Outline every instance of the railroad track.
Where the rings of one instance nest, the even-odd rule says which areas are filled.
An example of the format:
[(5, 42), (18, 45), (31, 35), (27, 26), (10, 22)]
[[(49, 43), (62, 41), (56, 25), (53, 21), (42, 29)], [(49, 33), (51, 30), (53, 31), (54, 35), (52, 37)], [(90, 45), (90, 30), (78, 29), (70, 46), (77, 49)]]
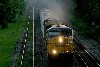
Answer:
[(100, 67), (100, 62), (90, 54), (80, 42), (75, 38), (74, 37), (74, 41), (76, 46), (74, 47), (74, 51), (76, 55), (76, 57), (79, 62), (81, 66), (82, 67)]
[(55, 59), (49, 58), (48, 63), (48, 67), (71, 67), (73, 63), (72, 55), (65, 54), (67, 55), (64, 54), (60, 56)]

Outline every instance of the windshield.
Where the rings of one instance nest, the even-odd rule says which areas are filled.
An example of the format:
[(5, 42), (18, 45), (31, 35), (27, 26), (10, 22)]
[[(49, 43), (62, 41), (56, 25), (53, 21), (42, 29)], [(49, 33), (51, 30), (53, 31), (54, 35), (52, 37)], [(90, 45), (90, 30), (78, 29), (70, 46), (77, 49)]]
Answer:
[(55, 37), (60, 36), (58, 35), (65, 36), (72, 36), (72, 30), (68, 28), (53, 28), (49, 30), (48, 33), (48, 37), (49, 39)]
[(60, 32), (49, 32), (49, 36), (48, 34), (49, 39), (55, 37), (59, 36), (60, 34)]
[(72, 35), (72, 31), (70, 30), (62, 30), (61, 33), (62, 36), (71, 36)]

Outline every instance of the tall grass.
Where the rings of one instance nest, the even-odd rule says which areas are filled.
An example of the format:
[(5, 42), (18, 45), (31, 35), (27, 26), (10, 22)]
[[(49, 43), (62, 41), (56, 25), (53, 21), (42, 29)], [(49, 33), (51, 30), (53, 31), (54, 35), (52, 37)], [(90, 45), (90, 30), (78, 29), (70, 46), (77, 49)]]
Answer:
[(21, 34), (24, 29), (23, 24), (24, 26), (25, 22), (24, 20), (25, 20), (23, 16), (21, 16), (19, 20), (15, 23), (8, 23), (8, 28), (4, 29), (1, 29), (0, 32), (0, 67), (8, 67), (11, 62), (12, 58), (13, 51), (15, 46), (16, 46), (16, 43), (20, 37)]

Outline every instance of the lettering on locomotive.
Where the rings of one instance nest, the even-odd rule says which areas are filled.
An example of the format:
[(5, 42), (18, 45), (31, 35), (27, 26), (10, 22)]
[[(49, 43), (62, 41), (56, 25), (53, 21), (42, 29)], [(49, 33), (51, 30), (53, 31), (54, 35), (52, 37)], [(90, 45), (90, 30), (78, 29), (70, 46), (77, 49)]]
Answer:
[(66, 47), (67, 45), (66, 46), (67, 42), (64, 43), (55, 43), (55, 46), (58, 47)]

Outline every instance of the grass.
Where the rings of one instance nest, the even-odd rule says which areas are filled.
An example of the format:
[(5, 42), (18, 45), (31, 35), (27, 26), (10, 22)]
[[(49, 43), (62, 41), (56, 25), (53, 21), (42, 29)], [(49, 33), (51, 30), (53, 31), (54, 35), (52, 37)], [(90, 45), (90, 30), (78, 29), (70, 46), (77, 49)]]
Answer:
[(23, 25), (25, 24), (23, 19), (25, 18), (22, 16), (21, 16), (20, 20), (16, 23), (8, 23), (8, 28), (4, 29), (1, 29), (0, 32), (0, 67), (8, 67), (12, 60), (12, 56), (14, 48), (16, 45), (16, 43), (20, 37), (21, 34), (24, 29)]
[[(32, 62), (33, 58), (33, 52), (32, 54), (33, 50), (27, 50), (29, 48), (33, 47), (31, 43), (30, 45), (31, 46), (27, 47), (26, 51), (24, 55), (23, 63), (23, 67), (32, 67), (33, 61)], [(26, 46), (29, 45), (28, 43), (31, 42), (31, 41), (33, 37), (33, 30), (32, 32), (33, 28), (33, 21), (32, 23), (33, 20), (31, 16), (29, 27), (28, 25), (28, 27), (29, 29), (27, 41), (28, 41), (27, 44)]]
[[(22, 67), (32, 67), (33, 61), (32, 62), (33, 58), (32, 58), (33, 56), (32, 53), (33, 55), (32, 51), (33, 50), (28, 50), (29, 47), (30, 49), (32, 47), (32, 43), (30, 47), (29, 46), (28, 42), (29, 43), (32, 39), (31, 39), (33, 36), (33, 30), (32, 32), (33, 26), (33, 21), (32, 23), (33, 19), (31, 17), (29, 25), (27, 25), (27, 23), (26, 24), (26, 26), (28, 26), (28, 28), (29, 28), (27, 42), (26, 47), (27, 49), (25, 49), (25, 54), (23, 56), (24, 56), (23, 63)], [(20, 54), (17, 59), (17, 62), (14, 67), (19, 67), (20, 65), (20, 60), (21, 62), (22, 55)], [(29, 20), (26, 16), (26, 22), (27, 22), (29, 21)], [(28, 47), (27, 46), (28, 44)]]

